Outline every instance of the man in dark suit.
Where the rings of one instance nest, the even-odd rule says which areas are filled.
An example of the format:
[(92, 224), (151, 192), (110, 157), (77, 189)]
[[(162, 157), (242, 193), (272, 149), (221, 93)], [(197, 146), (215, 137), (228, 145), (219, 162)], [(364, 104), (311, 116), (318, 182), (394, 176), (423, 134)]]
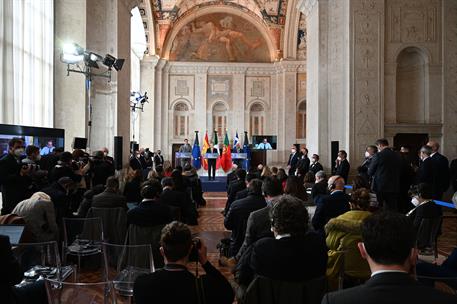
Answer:
[(316, 175), (317, 172), (322, 171), (323, 171), (323, 167), (321, 163), (319, 161), (319, 155), (313, 153), (310, 166), (309, 171), (313, 172)]
[(194, 217), (196, 216), (194, 213), (191, 199), (187, 192), (179, 191), (175, 189), (175, 185), (173, 179), (169, 177), (164, 177), (161, 182), (163, 189), (162, 193), (160, 195), (160, 201), (165, 204), (173, 208), (178, 208), (181, 217), (181, 221), (187, 223), (191, 223), (195, 221)]
[(156, 169), (159, 166), (163, 166), (164, 162), (164, 159), (162, 155), (161, 154), (161, 150), (159, 149), (154, 156), (154, 164)]
[(315, 200), (316, 208), (315, 213), (312, 219), (312, 225), (316, 231), (324, 233), (324, 227), (331, 218), (334, 218), (350, 210), (350, 204), (349, 206), (350, 197), (344, 193), (344, 179), (340, 176), (331, 176), (328, 181), (328, 188), (331, 192), (330, 195), (324, 196), (320, 196)]
[(227, 192), (229, 187), (231, 183), (237, 180), (236, 173), (237, 168), (238, 170), (238, 166), (237, 164), (233, 164), (232, 166), (232, 170), (227, 174), (227, 181), (226, 183), (227, 187)]
[(139, 151), (134, 151), (130, 157), (129, 164), (130, 167), (134, 170), (142, 170), (142, 163), (140, 159), (141, 156)]
[[(208, 180), (212, 180), (211, 179), (215, 180), (216, 168), (217, 159), (207, 159), (208, 167)], [(206, 153), (218, 153), (218, 151), (214, 146), (213, 144), (210, 144), (210, 147), (207, 149)]]
[(20, 164), (20, 158), (24, 151), (24, 143), (22, 139), (18, 138), (12, 138), (8, 144), (8, 154), (3, 157), (0, 161), (0, 181), (3, 204), (1, 212), (2, 215), (9, 214), (19, 202), (29, 197), (31, 193), (27, 193), (27, 189), (31, 183), (31, 178), (29, 177), (30, 167), (26, 166), (22, 167)]
[(378, 304), (391, 304), (404, 303), (427, 304), (432, 303), (449, 304), (457, 302), (457, 298), (452, 295), (442, 293), (430, 287), (425, 286), (417, 282), (410, 274), (414, 273), (415, 266), (417, 259), (417, 250), (415, 246), (415, 232), (409, 220), (403, 214), (388, 212), (381, 212), (373, 215), (364, 220), (362, 228), (362, 242), (358, 244), (360, 253), (367, 261), (373, 274), (365, 284), (352, 288), (330, 293), (324, 296), (321, 304), (351, 304), (355, 303)]
[(308, 156), (308, 149), (304, 147), (304, 148), (301, 149), (301, 156), (297, 164), (297, 169), (306, 174), (309, 170), (310, 168), (310, 160)]
[(248, 190), (248, 195), (246, 198), (239, 200), (233, 202), (227, 212), (224, 219), (224, 225), (226, 229), (231, 230), (230, 256), (235, 256), (243, 243), (246, 231), (247, 220), (251, 212), (264, 208), (266, 205), (266, 201), (262, 194), (262, 181), (259, 179), (254, 179), (249, 183)]
[(314, 202), (318, 197), (319, 196), (328, 194), (328, 185), (326, 176), (325, 172), (323, 170), (319, 171), (315, 174), (315, 179), (316, 181), (311, 191), (311, 196)]
[(417, 184), (424, 183), (429, 184), (433, 186), (433, 191), (435, 194), (435, 178), (434, 180), (435, 175), (433, 163), (432, 157), (431, 159), (432, 149), (428, 146), (423, 146), (420, 151), (420, 156), (421, 160), (416, 175), (416, 182)]
[(250, 214), (247, 223), (246, 232), (242, 246), (236, 256), (236, 260), (239, 260), (248, 247), (261, 238), (273, 235), (271, 231), (270, 211), (282, 194), (282, 186), (280, 181), (273, 177), (268, 177), (263, 180), (262, 187), (262, 191), (266, 199), (267, 206)]
[(107, 178), (104, 192), (94, 196), (92, 202), (92, 207), (101, 208), (116, 208), (121, 207), (127, 210), (126, 198), (123, 195), (119, 194), (119, 182), (117, 178), (113, 176)]
[(202, 287), (198, 289), (197, 278), (186, 268), (189, 261), (189, 256), (194, 243), (192, 237), (190, 229), (184, 224), (175, 221), (167, 225), (162, 231), (160, 242), (161, 246), (160, 250), (165, 260), (165, 267), (154, 272), (146, 275), (139, 276), (134, 283), (133, 292), (134, 301), (138, 304), (161, 303), (175, 304), (186, 303), (192, 304), (205, 303), (232, 304), (234, 297), (232, 287), (225, 277), (215, 268), (211, 264), (208, 260), (207, 255), (207, 248), (203, 241), (199, 240), (200, 245), (197, 249), (199, 261), (206, 274), (204, 280), (202, 280)]
[(227, 193), (228, 193), (228, 197), (224, 211), (225, 215), (227, 213), (229, 209), (231, 204), (235, 201), (236, 197), (236, 194), (240, 191), (245, 189), (246, 188), (246, 184), (245, 180), (246, 176), (246, 172), (243, 168), (238, 168), (235, 173), (237, 179), (230, 184)]
[(142, 202), (138, 206), (128, 210), (127, 217), (128, 224), (132, 224), (140, 226), (154, 226), (168, 224), (173, 220), (170, 207), (160, 201), (159, 196), (162, 190), (160, 183), (155, 180), (151, 180), (142, 184), (141, 190)]
[(291, 154), (290, 154), (287, 166), (288, 170), (288, 175), (291, 176), (295, 175), (295, 170), (296, 172), (298, 162), (300, 158), (300, 154), (297, 150), (297, 147), (293, 145), (291, 148)]
[(398, 211), (398, 203), (400, 188), (400, 178), (402, 161), (399, 155), (390, 148), (387, 139), (379, 139), (375, 142), (379, 152), (374, 155), (370, 163), (370, 166), (368, 170), (368, 174), (372, 180), (372, 188), (376, 195), (381, 208), (383, 205), (385, 209), (393, 211)]
[(237, 192), (236, 195), (235, 200), (238, 200), (246, 198), (248, 195), (248, 190), (249, 192), (248, 186), (251, 181), (257, 178), (258, 178), (257, 174), (251, 173), (247, 173), (245, 178), (246, 188), (242, 190)]
[(450, 178), (449, 161), (446, 157), (439, 153), (440, 146), (438, 142), (434, 141), (430, 141), (426, 144), (432, 148), (432, 152), (431, 157), (434, 169), (435, 176), (434, 177), (434, 199), (441, 200), (444, 192), (446, 192), (449, 186)]
[(363, 178), (370, 184), (371, 184), (371, 180), (368, 174), (368, 170), (375, 154), (378, 152), (378, 148), (374, 145), (370, 145), (366, 147), (365, 155), (364, 156), (365, 158), (361, 165), (357, 169), (359, 173), (359, 175)]
[(342, 177), (343, 178), (345, 183), (347, 183), (350, 169), (350, 165), (347, 159), (347, 153), (345, 150), (341, 150), (338, 152), (338, 156), (335, 161), (335, 165), (333, 173), (333, 175), (337, 175)]

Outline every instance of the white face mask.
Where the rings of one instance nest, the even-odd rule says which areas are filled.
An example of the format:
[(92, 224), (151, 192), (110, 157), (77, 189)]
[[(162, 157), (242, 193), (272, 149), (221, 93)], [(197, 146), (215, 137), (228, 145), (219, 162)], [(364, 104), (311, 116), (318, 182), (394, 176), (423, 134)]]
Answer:
[(291, 149), (291, 153), (295, 153), (297, 151), (295, 149)]
[(316, 161), (316, 159), (314, 158), (312, 158), (312, 163), (315, 163)]
[(23, 156), (24, 150), (25, 149), (19, 148), (17, 149), (15, 149), (14, 152), (13, 152), (16, 157), (20, 157), (22, 154)]
[(367, 150), (365, 153), (365, 158), (371, 157), (370, 156), (370, 154)]
[(338, 156), (337, 159), (339, 162), (340, 160), (341, 162), (342, 158)]
[(415, 197), (413, 197), (411, 201), (412, 204), (416, 207), (420, 204), (419, 200)]

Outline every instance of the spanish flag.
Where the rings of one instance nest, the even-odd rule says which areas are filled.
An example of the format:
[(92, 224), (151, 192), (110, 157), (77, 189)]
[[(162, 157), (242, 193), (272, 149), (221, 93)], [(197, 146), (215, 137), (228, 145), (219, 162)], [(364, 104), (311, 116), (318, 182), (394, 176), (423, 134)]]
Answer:
[(208, 165), (207, 160), (204, 156), (209, 148), (210, 147), (208, 137), (207, 131), (204, 138), (204, 140), (202, 150), (202, 163), (204, 170), (208, 170)]

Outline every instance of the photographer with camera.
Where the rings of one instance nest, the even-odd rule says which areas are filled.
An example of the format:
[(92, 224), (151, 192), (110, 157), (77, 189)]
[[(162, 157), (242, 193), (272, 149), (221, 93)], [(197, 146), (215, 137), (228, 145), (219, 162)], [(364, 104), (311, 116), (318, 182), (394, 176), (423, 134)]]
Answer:
[(3, 157), (0, 161), (0, 180), (3, 205), (1, 213), (2, 215), (9, 214), (19, 202), (27, 198), (31, 194), (26, 192), (31, 183), (29, 175), (30, 167), (26, 166), (21, 166), (20, 158), (24, 153), (24, 141), (20, 138), (13, 138), (9, 141), (8, 148), (9, 146), (8, 154)]
[[(165, 267), (149, 274), (138, 277), (134, 285), (134, 299), (137, 304), (149, 303), (188, 304), (213, 303), (224, 304), (232, 304), (234, 297), (233, 291), (230, 284), (224, 276), (215, 268), (210, 263), (207, 258), (207, 249), (205, 245), (201, 240), (197, 239), (192, 240), (191, 232), (188, 226), (180, 222), (174, 221), (163, 228), (161, 236), (161, 246), (160, 250), (165, 260)], [(196, 277), (186, 268), (189, 261), (189, 257), (193, 248), (197, 248), (198, 255), (198, 259), (206, 273), (205, 276)]]
[(68, 177), (72, 179), (76, 183), (80, 183), (82, 178), (83, 173), (82, 172), (87, 170), (87, 166), (86, 168), (83, 163), (74, 162), (72, 153), (68, 152), (63, 152), (60, 156), (59, 160), (54, 168), (50, 169), (49, 178), (50, 182), (54, 182), (58, 181), (61, 177)]
[(28, 189), (29, 194), (32, 194), (49, 185), (48, 184), (47, 176), (48, 172), (41, 169), (40, 160), (41, 160), (40, 149), (38, 146), (30, 145), (25, 148), (26, 158), (22, 159), (21, 164), (24, 169), (28, 167), (29, 171), (28, 175), (30, 178), (31, 183)]

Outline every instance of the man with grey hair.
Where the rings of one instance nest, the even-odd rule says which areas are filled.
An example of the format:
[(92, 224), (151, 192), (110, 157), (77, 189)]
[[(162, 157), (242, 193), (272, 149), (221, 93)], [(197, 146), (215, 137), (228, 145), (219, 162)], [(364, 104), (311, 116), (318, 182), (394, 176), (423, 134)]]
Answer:
[(432, 151), (431, 158), (435, 175), (434, 180), (433, 198), (436, 199), (441, 200), (444, 192), (449, 188), (450, 179), (449, 160), (443, 155), (439, 153), (440, 144), (436, 141), (432, 140), (427, 143), (427, 146), (431, 147)]
[(326, 174), (322, 169), (315, 174), (315, 181), (316, 179), (314, 186), (312, 187), (311, 194), (313, 201), (320, 195), (325, 195), (328, 193), (327, 190), (327, 178)]
[[(433, 162), (431, 156), (432, 152), (433, 152), (431, 147), (426, 145), (424, 145), (420, 150), (420, 159), (421, 159), (417, 173), (416, 178), (416, 182), (417, 184), (422, 183), (426, 183), (432, 185), (433, 185), (434, 179), (434, 171)], [(435, 189), (433, 189), (433, 192), (435, 192)]]

